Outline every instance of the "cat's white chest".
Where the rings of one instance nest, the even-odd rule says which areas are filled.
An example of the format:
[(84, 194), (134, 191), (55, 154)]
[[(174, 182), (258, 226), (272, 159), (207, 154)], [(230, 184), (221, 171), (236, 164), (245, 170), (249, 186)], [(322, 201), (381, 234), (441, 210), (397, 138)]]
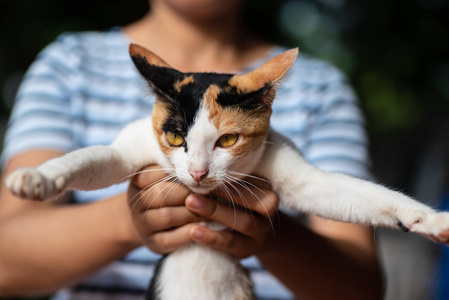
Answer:
[(227, 254), (213, 250), (205, 246), (197, 245), (189, 245), (169, 255), (165, 259), (161, 273), (159, 275), (156, 290), (160, 292), (160, 299), (171, 300), (226, 300), (233, 299), (246, 300), (253, 299), (251, 291), (251, 284), (245, 272), (236, 259)]

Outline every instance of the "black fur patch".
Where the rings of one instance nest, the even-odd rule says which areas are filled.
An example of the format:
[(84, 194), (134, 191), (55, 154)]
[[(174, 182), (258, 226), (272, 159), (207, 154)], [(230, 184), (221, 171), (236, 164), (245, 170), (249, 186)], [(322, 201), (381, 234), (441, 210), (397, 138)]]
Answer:
[(264, 105), (263, 97), (266, 93), (272, 86), (268, 84), (262, 88), (256, 91), (254, 91), (244, 94), (238, 91), (236, 87), (227, 85), (224, 89), (229, 92), (222, 92), (217, 96), (217, 101), (221, 106), (226, 107), (237, 106), (246, 110), (252, 110), (260, 107)]
[(147, 300), (160, 300), (160, 297), (157, 292), (157, 284), (159, 280), (160, 275), (163, 264), (167, 256), (163, 256), (157, 263), (155, 267), (154, 273), (146, 293), (145, 298)]
[(399, 222), (398, 220), (397, 225), (402, 231), (406, 233), (409, 232), (409, 229), (404, 225), (403, 224), (400, 220)]
[(194, 83), (183, 86), (179, 93), (175, 95), (173, 101), (170, 106), (170, 115), (164, 126), (163, 131), (166, 128), (174, 127), (178, 128), (179, 132), (185, 136), (192, 125), (197, 114), (204, 95), (207, 89), (213, 84), (220, 86), (227, 82), (232, 75), (225, 74), (205, 73), (187, 73), (182, 76), (188, 76), (192, 75), (194, 79)]
[(149, 64), (143, 57), (138, 55), (139, 56), (133, 56), (131, 57), (136, 67), (143, 77), (147, 80), (151, 87), (157, 94), (166, 98), (172, 99), (176, 95), (176, 91), (172, 88), (175, 81), (182, 79), (184, 77), (183, 73), (171, 68), (161, 67)]
[[(139, 71), (145, 78), (158, 97), (158, 101), (163, 101), (167, 106), (169, 110), (169, 115), (161, 130), (175, 132), (185, 136), (192, 125), (198, 112), (201, 102), (206, 91), (211, 85), (215, 85), (220, 88), (220, 92), (217, 97), (217, 103), (224, 107), (237, 106), (246, 110), (251, 110), (259, 107), (263, 105), (263, 96), (271, 86), (267, 85), (259, 90), (244, 94), (239, 91), (228, 83), (233, 74), (203, 73), (183, 73), (171, 68), (155, 66), (150, 64), (142, 57), (138, 55), (131, 58)], [(193, 76), (194, 82), (184, 85), (178, 92), (174, 87), (175, 83), (182, 80), (188, 76)]]

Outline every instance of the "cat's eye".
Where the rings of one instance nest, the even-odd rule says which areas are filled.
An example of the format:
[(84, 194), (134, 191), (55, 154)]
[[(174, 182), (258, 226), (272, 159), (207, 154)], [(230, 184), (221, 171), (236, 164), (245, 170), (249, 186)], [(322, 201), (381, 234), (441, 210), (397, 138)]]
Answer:
[(177, 133), (171, 132), (166, 132), (165, 135), (167, 141), (170, 145), (175, 147), (179, 147), (183, 145), (185, 140), (183, 136)]
[(239, 135), (237, 134), (226, 134), (224, 135), (223, 135), (218, 139), (217, 144), (220, 147), (225, 148), (233, 146), (237, 141), (239, 137)]

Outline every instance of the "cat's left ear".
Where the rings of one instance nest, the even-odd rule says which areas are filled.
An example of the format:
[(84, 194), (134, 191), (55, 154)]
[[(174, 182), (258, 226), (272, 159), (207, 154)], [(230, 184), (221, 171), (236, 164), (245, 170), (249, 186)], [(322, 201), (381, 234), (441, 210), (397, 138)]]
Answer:
[(148, 64), (149, 65), (151, 65), (161, 67), (171, 68), (171, 66), (158, 56), (149, 50), (139, 45), (132, 43), (131, 43), (129, 47), (129, 53), (133, 60), (138, 58), (142, 58), (145, 62), (143, 65), (139, 64), (136, 64), (136, 66), (139, 70), (140, 71), (145, 71), (143, 67)]
[[(298, 54), (298, 48), (294, 48), (283, 53), (271, 59), (255, 70), (243, 75), (235, 75), (228, 81), (229, 85), (234, 87), (238, 90), (240, 94), (249, 94), (261, 90), (261, 89), (274, 88), (276, 83), (278, 83), (285, 75), (296, 59)], [(267, 101), (273, 101), (273, 99), (267, 99)], [(267, 103), (265, 104), (271, 105), (271, 103)]]

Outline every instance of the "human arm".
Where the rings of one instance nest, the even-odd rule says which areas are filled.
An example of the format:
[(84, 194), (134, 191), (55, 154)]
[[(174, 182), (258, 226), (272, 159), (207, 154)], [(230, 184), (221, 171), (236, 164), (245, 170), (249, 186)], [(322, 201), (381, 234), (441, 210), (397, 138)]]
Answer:
[[(34, 295), (50, 292), (79, 280), (127, 254), (131, 250), (143, 244), (158, 253), (167, 253), (192, 241), (187, 234), (190, 223), (201, 220), (198, 216), (189, 212), (184, 205), (185, 197), (190, 193), (180, 185), (177, 190), (171, 189), (171, 182), (160, 182), (166, 175), (161, 171), (144, 173), (134, 178), (127, 195), (123, 194), (104, 200), (83, 205), (57, 205), (59, 200), (51, 202), (34, 202), (21, 200), (11, 195), (6, 189), (2, 187), (0, 203), (0, 295)], [(63, 154), (55, 151), (31, 151), (12, 158), (6, 169), (4, 177), (13, 170), (22, 166), (35, 166), (44, 161)], [(160, 181), (152, 193), (143, 193), (137, 186), (142, 183), (143, 187)], [(160, 167), (152, 166), (146, 170), (158, 169)]]
[(331, 223), (318, 225), (321, 221), (314, 221), (309, 229), (297, 220), (287, 215), (281, 215), (279, 229), (276, 235), (257, 256), (264, 267), (272, 273), (282, 282), (300, 299), (383, 299), (383, 280), (374, 243), (374, 237), (371, 230), (358, 225), (340, 223), (332, 221), (323, 221)]
[[(133, 225), (129, 212), (125, 194), (85, 205), (56, 205), (58, 201), (54, 202), (38, 202), (24, 201), (11, 195), (2, 184), (0, 199), (0, 295), (27, 295), (47, 293), (78, 280), (107, 264), (120, 258), (140, 244), (137, 236), (133, 230)], [(27, 166), (34, 166), (63, 153), (47, 150), (34, 150), (17, 155), (10, 160), (3, 174), (2, 183), (7, 174), (18, 167)]]

